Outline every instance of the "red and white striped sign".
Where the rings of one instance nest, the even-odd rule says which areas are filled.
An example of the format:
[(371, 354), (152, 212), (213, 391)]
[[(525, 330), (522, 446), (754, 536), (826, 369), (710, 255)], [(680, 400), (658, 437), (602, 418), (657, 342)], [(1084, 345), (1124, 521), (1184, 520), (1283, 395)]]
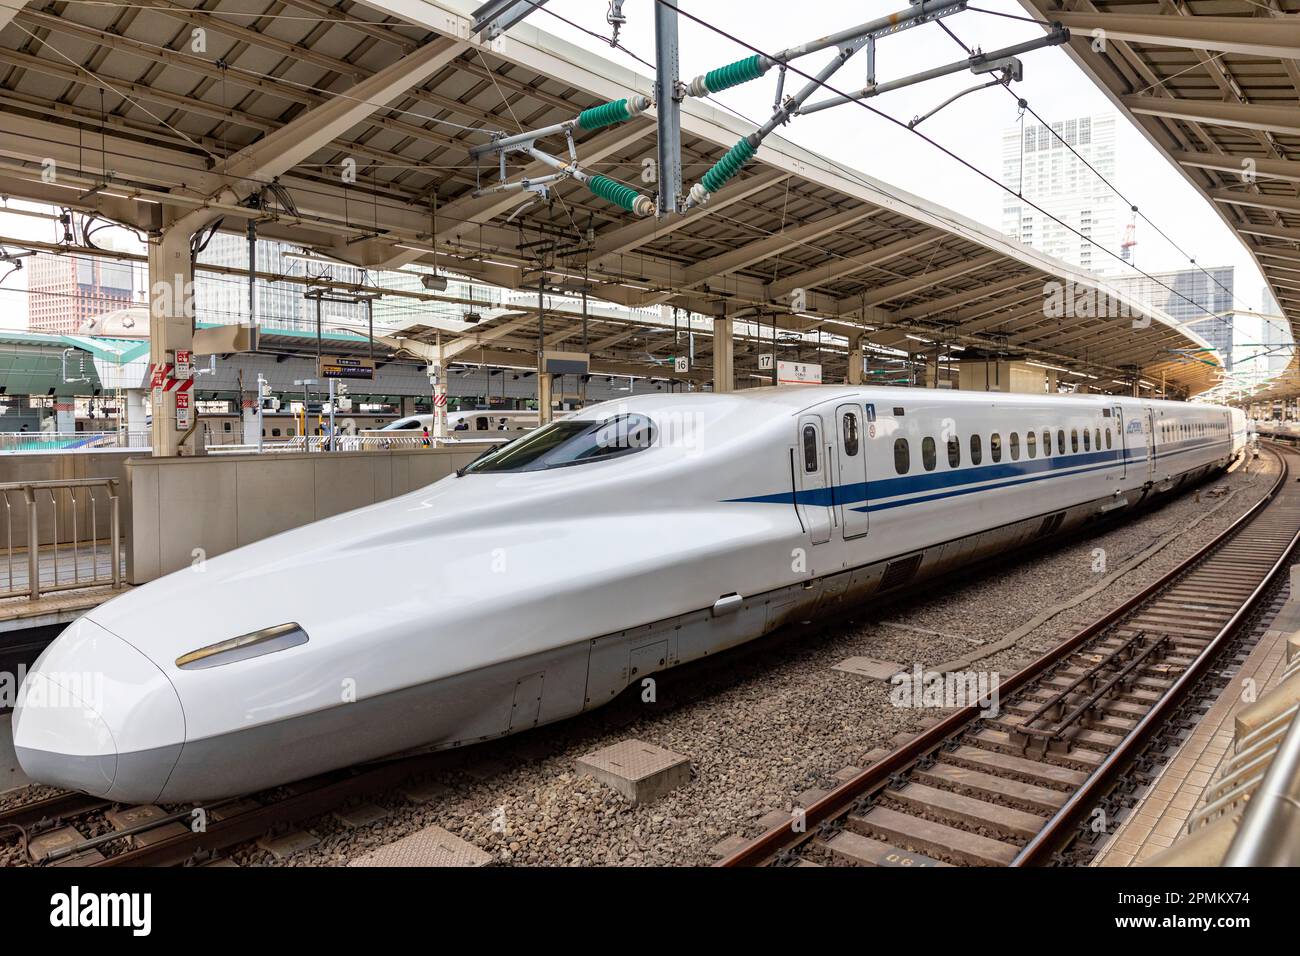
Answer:
[(441, 408), (446, 407), (447, 401), (447, 397), (445, 393), (434, 393), (433, 400), (434, 407)]

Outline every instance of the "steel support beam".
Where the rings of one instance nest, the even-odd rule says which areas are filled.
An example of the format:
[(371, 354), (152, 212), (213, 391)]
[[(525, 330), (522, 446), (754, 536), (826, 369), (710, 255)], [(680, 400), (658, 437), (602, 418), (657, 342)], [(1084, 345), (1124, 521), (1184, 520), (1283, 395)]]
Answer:
[(1119, 98), (1121, 104), (1135, 114), (1236, 128), (1256, 130), (1300, 136), (1300, 111), (1292, 107), (1278, 107), (1259, 104), (1230, 103), (1217, 100), (1172, 99), (1163, 97), (1127, 95)]
[(1287, 59), (1300, 57), (1300, 17), (1266, 18), (1215, 16), (1174, 17), (1156, 14), (1095, 13), (1052, 11), (1051, 18), (1080, 33), (1081, 38), (1094, 29), (1104, 30), (1107, 39), (1148, 44)]
[(1179, 165), (1216, 171), (1236, 176), (1244, 182), (1248, 173), (1262, 179), (1273, 179), (1300, 182), (1300, 162), (1272, 158), (1222, 153), (1210, 153), (1176, 150), (1171, 150), (1169, 154)]
[(1300, 198), (1241, 191), (1233, 189), (1217, 188), (1206, 191), (1214, 201), (1226, 204), (1282, 212), (1294, 215), (1300, 214)]
[(769, 287), (769, 297), (774, 301), (782, 301), (796, 289), (810, 289), (880, 265), (900, 256), (908, 255), (944, 238), (944, 234), (937, 230), (929, 229), (917, 235), (898, 240), (866, 251), (858, 255), (829, 259), (825, 264), (773, 283)]

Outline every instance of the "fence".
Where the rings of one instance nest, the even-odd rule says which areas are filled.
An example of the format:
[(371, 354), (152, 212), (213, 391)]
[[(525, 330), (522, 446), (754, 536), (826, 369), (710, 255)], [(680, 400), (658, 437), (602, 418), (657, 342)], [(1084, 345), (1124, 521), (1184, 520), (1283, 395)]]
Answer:
[(2, 525), (3, 566), (0, 570), (0, 597), (27, 596), (33, 600), (48, 592), (110, 584), (116, 589), (122, 586), (121, 514), (117, 480), (97, 478), (56, 481), (39, 481), (0, 484), (0, 521)]

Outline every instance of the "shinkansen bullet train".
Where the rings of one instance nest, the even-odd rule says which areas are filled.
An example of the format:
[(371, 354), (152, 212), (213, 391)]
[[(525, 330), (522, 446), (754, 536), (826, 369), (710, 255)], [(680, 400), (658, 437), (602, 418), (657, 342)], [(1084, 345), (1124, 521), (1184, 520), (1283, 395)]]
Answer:
[[(505, 735), (592, 709), (654, 673), (759, 637), (783, 624), (934, 579), (953, 569), (1172, 492), (1228, 465), (1246, 443), (1243, 414), (1225, 407), (1097, 396), (1032, 396), (908, 389), (800, 386), (740, 392), (643, 396), (593, 406), (523, 436), (430, 487), (270, 538), (145, 585), (89, 612), (52, 643), (27, 676), (14, 717), (14, 744), (24, 772), (36, 780), (131, 803), (199, 801), (247, 792), (416, 747), (448, 748)], [(383, 595), (340, 592), (330, 582), (354, 580), (359, 568), (384, 576)]]

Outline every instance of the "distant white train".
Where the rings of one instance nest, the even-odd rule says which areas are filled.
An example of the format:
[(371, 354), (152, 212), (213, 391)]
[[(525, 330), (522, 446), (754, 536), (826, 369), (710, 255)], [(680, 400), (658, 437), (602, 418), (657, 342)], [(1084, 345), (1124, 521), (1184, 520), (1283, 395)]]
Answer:
[[(784, 624), (899, 590), (1179, 489), (1228, 465), (1247, 442), (1245, 416), (1225, 407), (1097, 396), (1035, 396), (911, 389), (804, 386), (641, 397), (595, 405), (525, 435), (428, 488), (267, 539), (140, 587), (87, 613), (55, 640), (26, 677), (13, 725), (18, 760), (33, 780), (131, 802), (208, 800), (274, 785), (418, 746), (452, 747), (509, 734), (595, 708), (654, 673), (752, 640)], [(360, 568), (383, 574), (383, 600), (330, 590)], [(53, 707), (84, 673), (101, 675), (101, 687), (77, 690), (77, 706)]]
[[(521, 410), (477, 409), (447, 412), (447, 429), (453, 435), (467, 432), (471, 434), (502, 433), (514, 435), (534, 429), (539, 425), (538, 411)], [(385, 437), (392, 432), (405, 432), (419, 436), (426, 427), (432, 431), (434, 415), (430, 414), (418, 414), (403, 417), (389, 423), (382, 428), (363, 430), (363, 435)]]

